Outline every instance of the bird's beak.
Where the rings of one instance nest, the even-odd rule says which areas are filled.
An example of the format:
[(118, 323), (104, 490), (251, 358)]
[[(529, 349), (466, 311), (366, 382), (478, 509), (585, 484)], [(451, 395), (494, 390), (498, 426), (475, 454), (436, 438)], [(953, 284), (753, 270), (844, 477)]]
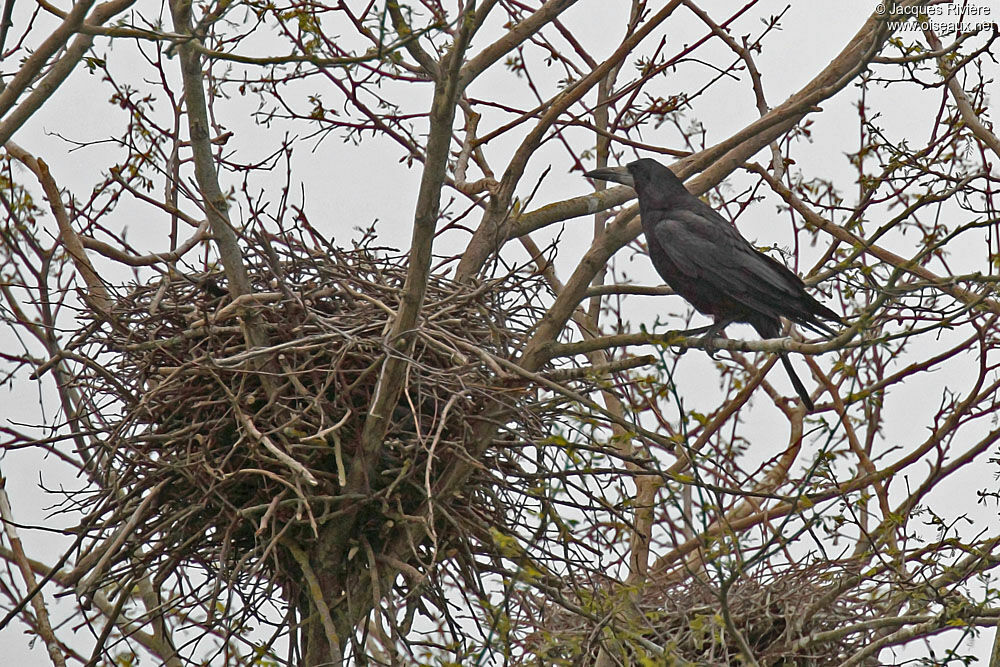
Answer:
[(634, 179), (626, 167), (608, 167), (586, 172), (584, 175), (589, 178), (614, 182), (629, 186), (634, 188)]

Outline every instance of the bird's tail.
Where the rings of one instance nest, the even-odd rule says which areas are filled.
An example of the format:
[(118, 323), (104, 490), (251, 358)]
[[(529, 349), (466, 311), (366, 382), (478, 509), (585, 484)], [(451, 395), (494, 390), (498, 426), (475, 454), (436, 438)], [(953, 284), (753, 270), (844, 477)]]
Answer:
[(812, 412), (815, 407), (808, 392), (795, 371), (786, 352), (780, 352), (779, 355), (781, 362), (785, 369), (791, 381), (796, 392), (802, 401), (808, 412)]
[[(815, 407), (808, 392), (793, 367), (787, 352), (778, 352), (782, 364), (793, 385), (796, 392), (802, 401), (808, 412), (812, 412)], [(764, 339), (777, 338), (781, 333), (779, 319), (763, 317), (748, 321), (760, 335)]]
[(827, 324), (823, 320), (834, 322), (843, 326), (848, 326), (841, 316), (817, 300), (806, 294), (805, 296), (808, 301), (806, 304), (806, 309), (809, 314), (808, 318), (797, 319), (796, 321), (817, 333), (835, 336), (839, 334), (837, 330)]

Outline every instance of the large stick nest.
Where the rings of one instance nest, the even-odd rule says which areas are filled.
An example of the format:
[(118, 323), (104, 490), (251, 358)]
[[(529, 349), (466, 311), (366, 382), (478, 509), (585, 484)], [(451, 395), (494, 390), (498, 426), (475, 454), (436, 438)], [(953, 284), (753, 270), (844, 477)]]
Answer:
[[(171, 276), (123, 290), (113, 312), (114, 326), (96, 320), (77, 343), (93, 361), (77, 379), (97, 401), (121, 407), (93, 464), (104, 489), (90, 500), (92, 529), (105, 535), (127, 523), (130, 539), (145, 555), (111, 558), (92, 582), (137, 578), (143, 560), (161, 574), (196, 563), (230, 580), (255, 572), (255, 579), (283, 586), (302, 578), (283, 543), (307, 550), (323, 525), (363, 506), (357, 528), (377, 551), (387, 526), (412, 512), (427, 496), (438, 475), (456, 460), (470, 460), (469, 438), (479, 414), (506, 415), (511, 428), (500, 428), (495, 443), (473, 443), (494, 470), (503, 470), (505, 449), (545, 437), (545, 405), (521, 382), (512, 382), (494, 360), (514, 356), (540, 312), (543, 289), (537, 277), (517, 272), (469, 288), (432, 275), (418, 326), (402, 341), (387, 340), (388, 325), (398, 307), (407, 271), (406, 259), (364, 243), (351, 250), (336, 249), (315, 236), (259, 235), (247, 265), (255, 294), (233, 301), (218, 270)], [(344, 493), (384, 357), (402, 354), (410, 358), (405, 383), (365, 492), (349, 498)], [(503, 525), (508, 508), (497, 506), (495, 495), (475, 493), (495, 481), (481, 459), (463, 492), (467, 512)], [(266, 347), (251, 345), (248, 324), (265, 333)]]

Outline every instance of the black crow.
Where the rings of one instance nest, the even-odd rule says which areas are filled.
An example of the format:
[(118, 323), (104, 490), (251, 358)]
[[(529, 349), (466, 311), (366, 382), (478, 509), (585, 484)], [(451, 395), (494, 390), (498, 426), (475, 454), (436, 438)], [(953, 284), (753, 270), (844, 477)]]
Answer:
[[(637, 191), (642, 225), (646, 237), (649, 255), (656, 270), (666, 283), (702, 313), (713, 317), (715, 323), (704, 330), (706, 339), (712, 338), (733, 322), (749, 323), (763, 338), (777, 338), (781, 333), (780, 316), (820, 333), (837, 334), (824, 320), (843, 323), (838, 315), (808, 294), (801, 279), (780, 262), (758, 251), (723, 217), (700, 199), (690, 193), (670, 169), (649, 158), (631, 162), (627, 166), (594, 170), (585, 174), (591, 178), (616, 182), (633, 187)], [(808, 410), (815, 409), (810, 397), (785, 353), (780, 352), (780, 358), (796, 391)]]

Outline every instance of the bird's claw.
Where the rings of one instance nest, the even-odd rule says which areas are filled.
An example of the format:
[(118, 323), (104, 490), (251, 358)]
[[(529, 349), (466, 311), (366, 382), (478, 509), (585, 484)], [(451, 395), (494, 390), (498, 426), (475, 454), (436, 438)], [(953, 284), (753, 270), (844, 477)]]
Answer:
[[(715, 343), (716, 338), (721, 336), (727, 322), (724, 325), (717, 322), (711, 325), (683, 330), (670, 330), (664, 335), (668, 339), (676, 337), (681, 337), (696, 340), (700, 343), (701, 348), (706, 352), (711, 359), (715, 360), (717, 352), (721, 349)], [(687, 351), (688, 347), (680, 347), (679, 354), (683, 354)]]
[(719, 349), (715, 343), (715, 334), (707, 334), (699, 339), (703, 349), (706, 353), (713, 361), (716, 360), (716, 355)]
[(721, 349), (714, 341), (719, 337), (724, 336), (724, 331), (730, 322), (728, 321), (717, 321), (704, 329), (704, 334), (700, 339), (703, 349), (714, 362), (716, 353)]

